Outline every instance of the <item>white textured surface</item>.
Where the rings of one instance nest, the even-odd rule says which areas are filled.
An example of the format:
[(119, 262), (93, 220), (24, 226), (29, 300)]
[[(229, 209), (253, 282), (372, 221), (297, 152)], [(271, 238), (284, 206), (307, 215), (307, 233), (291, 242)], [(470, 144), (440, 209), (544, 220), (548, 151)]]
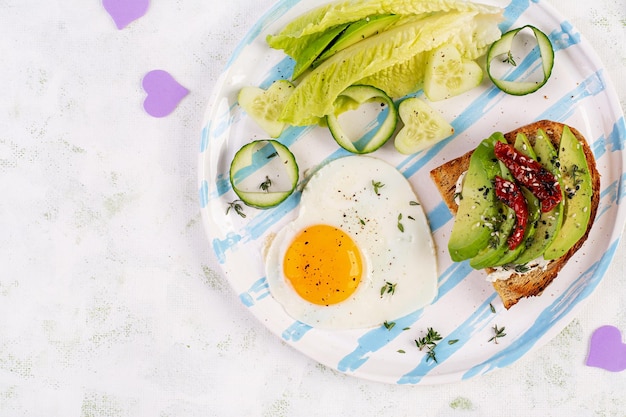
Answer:
[[(31, 0), (0, 0), (0, 77), (3, 87), (0, 96), (0, 381), (0, 416), (387, 416), (444, 416), (527, 415), (626, 416), (626, 373), (615, 374), (584, 366), (590, 335), (599, 325), (613, 324), (626, 333), (625, 248), (623, 241), (607, 276), (573, 322), (550, 343), (510, 367), (467, 382), (431, 387), (390, 386), (341, 375), (312, 361), (285, 345), (255, 320), (222, 278), (200, 222), (197, 186), (199, 130), (211, 89), (238, 41), (273, 1), (233, 0), (216, 4), (198, 0), (153, 2), (145, 16), (119, 32), (98, 1), (43, 2)], [(626, 82), (622, 74), (626, 61), (626, 3), (622, 0), (577, 1), (553, 0), (548, 2), (569, 19), (597, 50), (618, 92), (623, 108), (626, 104)], [(161, 120), (143, 112), (141, 78), (151, 69), (165, 69), (191, 91), (173, 114)]]

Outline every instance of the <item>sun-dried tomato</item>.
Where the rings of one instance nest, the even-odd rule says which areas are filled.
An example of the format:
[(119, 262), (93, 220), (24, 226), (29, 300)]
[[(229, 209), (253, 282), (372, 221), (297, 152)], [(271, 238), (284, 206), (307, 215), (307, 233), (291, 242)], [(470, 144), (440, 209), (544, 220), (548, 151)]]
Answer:
[(507, 243), (510, 250), (514, 250), (522, 243), (526, 230), (528, 219), (528, 210), (526, 200), (519, 186), (515, 182), (507, 180), (499, 176), (495, 176), (495, 191), (497, 198), (510, 208), (514, 210), (516, 217), (516, 223), (513, 231), (508, 238)]
[(526, 187), (540, 200), (542, 212), (548, 212), (555, 208), (560, 202), (562, 198), (561, 189), (557, 178), (550, 172), (543, 167), (540, 163), (518, 151), (512, 145), (501, 142), (496, 142), (494, 149), (496, 157), (505, 164), (515, 179), (517, 181)]

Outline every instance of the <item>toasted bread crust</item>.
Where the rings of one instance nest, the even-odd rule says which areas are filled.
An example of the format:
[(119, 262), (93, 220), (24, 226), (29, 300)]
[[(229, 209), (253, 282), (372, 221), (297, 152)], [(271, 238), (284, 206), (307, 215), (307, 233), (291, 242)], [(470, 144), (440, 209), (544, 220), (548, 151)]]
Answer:
[[(495, 281), (493, 285), (502, 300), (504, 306), (508, 309), (517, 303), (521, 298), (540, 295), (552, 282), (567, 262), (580, 248), (586, 240), (596, 217), (600, 198), (600, 177), (592, 151), (584, 136), (577, 130), (570, 125), (570, 129), (582, 145), (587, 161), (592, 181), (593, 189), (590, 218), (585, 234), (568, 252), (561, 257), (550, 262), (545, 269), (537, 268), (525, 274), (513, 273), (508, 279)], [(454, 197), (457, 180), (461, 174), (468, 169), (470, 157), (473, 151), (471, 151), (432, 170), (430, 174), (444, 201), (452, 213), (456, 215), (457, 207)], [(547, 120), (543, 120), (519, 128), (504, 135), (508, 143), (514, 143), (517, 133), (524, 133), (528, 138), (532, 146), (535, 142), (537, 129), (541, 129), (547, 134), (554, 146), (558, 148), (561, 135), (565, 125), (560, 123)]]

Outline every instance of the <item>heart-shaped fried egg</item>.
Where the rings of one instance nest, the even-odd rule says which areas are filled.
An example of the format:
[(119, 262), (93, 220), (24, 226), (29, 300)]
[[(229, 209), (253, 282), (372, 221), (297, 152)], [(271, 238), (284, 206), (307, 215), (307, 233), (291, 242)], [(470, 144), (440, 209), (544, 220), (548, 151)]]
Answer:
[(327, 163), (311, 176), (302, 193), (298, 217), (278, 232), (271, 242), (267, 252), (266, 273), (271, 294), (293, 318), (314, 327), (336, 329), (372, 327), (401, 317), (429, 304), (437, 295), (437, 265), (434, 245), (425, 214), (410, 184), (403, 175), (392, 166), (376, 157), (348, 156)]

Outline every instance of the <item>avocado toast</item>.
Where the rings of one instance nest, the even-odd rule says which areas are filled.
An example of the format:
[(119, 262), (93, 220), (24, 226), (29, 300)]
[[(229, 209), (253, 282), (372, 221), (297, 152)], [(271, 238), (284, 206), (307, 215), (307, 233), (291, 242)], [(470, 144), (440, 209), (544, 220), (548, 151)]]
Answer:
[[(457, 216), (449, 242), (451, 257), (454, 261), (469, 259), (473, 268), (485, 270), (492, 279), (494, 287), (507, 310), (523, 298), (540, 295), (556, 277), (567, 262), (581, 247), (586, 240), (595, 218), (599, 202), (600, 178), (592, 151), (582, 134), (574, 128), (553, 121), (543, 120), (519, 128), (506, 134), (492, 135), (491, 150), (493, 156), (493, 142), (501, 141), (521, 150), (531, 146), (526, 153), (548, 169), (554, 169), (562, 197), (559, 204), (543, 212), (525, 187), (521, 187), (526, 194), (528, 224), (521, 247), (512, 250), (501, 237), (498, 243), (494, 243), (494, 236), (505, 232), (510, 235), (512, 228), (509, 221), (501, 221), (497, 231), (491, 223), (491, 239), (478, 236), (486, 227), (474, 228), (478, 234), (469, 232), (471, 228), (458, 217), (476, 215), (476, 201), (469, 209), (460, 205), (469, 205), (473, 194), (484, 196), (491, 188), (484, 185), (494, 183), (494, 171), (500, 174), (498, 162), (492, 157), (482, 158), (478, 152), (472, 164), (482, 163), (479, 176), (467, 178), (472, 160), (473, 150), (432, 170), (430, 174), (444, 201), (453, 215)], [(500, 204), (500, 209), (485, 205), (485, 213), (506, 212), (506, 208), (494, 196), (490, 204)], [(480, 193), (469, 189), (472, 183), (481, 184)], [(459, 179), (464, 176), (462, 189), (458, 189)], [(489, 143), (486, 138), (477, 149)], [(551, 149), (554, 156), (547, 157)], [(469, 212), (464, 215), (458, 211)]]

